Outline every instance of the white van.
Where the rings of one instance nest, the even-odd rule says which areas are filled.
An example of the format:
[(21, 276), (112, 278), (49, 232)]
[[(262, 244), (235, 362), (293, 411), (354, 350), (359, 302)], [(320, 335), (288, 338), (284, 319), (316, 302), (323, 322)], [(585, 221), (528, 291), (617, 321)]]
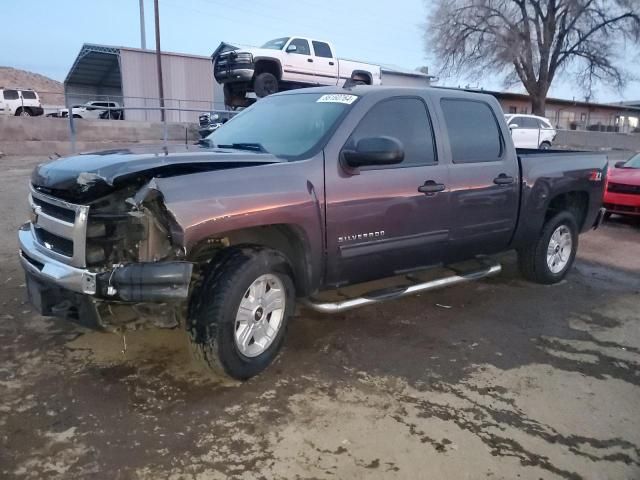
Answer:
[(518, 114), (508, 114), (504, 116), (511, 132), (513, 141), (516, 148), (545, 149), (550, 149), (557, 133), (547, 118), (532, 115)]
[(9, 88), (0, 87), (0, 115), (15, 116), (38, 116), (43, 114), (43, 110), (39, 96), (33, 89)]

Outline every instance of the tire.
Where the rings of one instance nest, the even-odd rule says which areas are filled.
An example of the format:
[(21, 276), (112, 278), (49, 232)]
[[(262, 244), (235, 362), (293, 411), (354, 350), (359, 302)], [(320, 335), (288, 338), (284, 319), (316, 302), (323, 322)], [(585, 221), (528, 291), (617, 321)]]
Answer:
[[(197, 357), (201, 358), (216, 374), (224, 374), (238, 380), (246, 380), (260, 373), (274, 361), (282, 346), (290, 318), (295, 310), (295, 291), (289, 264), (283, 255), (274, 250), (255, 246), (229, 248), (214, 260), (205, 276), (203, 283), (194, 293), (187, 326), (190, 340)], [(264, 294), (260, 297), (260, 288), (264, 288)], [(266, 335), (273, 328), (272, 336)]]
[(32, 116), (31, 112), (29, 108), (22, 108), (22, 107), (17, 110), (16, 111), (15, 115), (18, 116), (26, 117), (30, 117)]
[(612, 213), (607, 211), (604, 215), (603, 217), (603, 221), (607, 221), (611, 219)]
[(254, 82), (253, 88), (255, 93), (258, 98), (262, 98), (267, 96), (271, 94), (277, 93), (279, 88), (278, 80), (274, 74), (267, 72), (262, 72), (255, 77)]
[[(543, 284), (553, 284), (562, 280), (571, 268), (574, 261), (578, 246), (578, 227), (574, 215), (568, 211), (564, 211), (555, 215), (545, 223), (537, 240), (518, 250), (518, 260), (521, 273), (528, 280)], [(547, 257), (552, 247), (555, 251), (555, 258)], [(554, 243), (559, 237), (553, 234), (560, 235), (561, 241), (558, 245)], [(570, 245), (566, 244), (567, 233), (569, 235)]]
[(541, 143), (539, 149), (543, 150), (547, 150), (551, 149), (551, 143), (545, 141)]

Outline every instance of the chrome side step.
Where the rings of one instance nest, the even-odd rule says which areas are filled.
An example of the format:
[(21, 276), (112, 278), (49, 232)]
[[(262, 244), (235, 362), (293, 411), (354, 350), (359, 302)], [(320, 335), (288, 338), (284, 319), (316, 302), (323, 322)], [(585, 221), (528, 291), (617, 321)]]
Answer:
[(386, 289), (365, 294), (359, 297), (337, 302), (317, 302), (310, 298), (302, 300), (302, 303), (309, 308), (322, 313), (336, 313), (371, 304), (419, 293), (495, 275), (501, 272), (502, 268), (499, 263), (486, 259), (482, 259), (483, 268), (467, 272), (458, 272), (454, 275), (441, 278), (421, 283), (416, 283), (412, 285)]

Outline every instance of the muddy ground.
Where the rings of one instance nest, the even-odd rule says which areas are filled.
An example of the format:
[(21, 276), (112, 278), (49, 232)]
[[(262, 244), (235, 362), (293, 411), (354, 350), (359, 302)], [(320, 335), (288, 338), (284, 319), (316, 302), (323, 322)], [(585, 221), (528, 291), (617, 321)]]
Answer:
[(579, 260), (566, 281), (548, 288), (520, 280), (511, 254), (503, 258), (505, 270), (499, 277), (328, 317), (301, 309), (292, 323), (284, 352), (268, 371), (247, 383), (220, 382), (191, 362), (181, 331), (139, 332), (127, 335), (125, 354), (121, 337), (88, 331), (62, 321), (38, 317), (24, 301), (23, 277), (16, 258), (15, 229), (26, 217), (27, 180), (34, 158), (3, 158), (0, 192), (0, 478), (57, 479), (96, 478), (104, 479), (346, 478), (640, 479), (640, 226), (614, 218), (600, 230), (581, 236)]

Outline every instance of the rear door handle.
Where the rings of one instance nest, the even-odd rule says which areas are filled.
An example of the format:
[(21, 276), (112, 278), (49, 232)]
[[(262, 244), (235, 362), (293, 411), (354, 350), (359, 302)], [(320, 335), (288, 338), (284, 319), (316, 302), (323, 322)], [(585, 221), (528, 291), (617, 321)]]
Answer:
[(446, 188), (445, 184), (437, 183), (432, 180), (428, 180), (423, 185), (418, 187), (418, 191), (427, 195), (432, 195), (436, 193), (444, 191)]
[(334, 64), (334, 62), (330, 61), (329, 64), (331, 66), (335, 65)]
[(511, 184), (514, 182), (514, 178), (503, 173), (504, 174), (501, 174), (493, 180), (494, 184), (499, 185), (506, 185)]
[(309, 58), (306, 60), (309, 62), (313, 62), (313, 59)]

